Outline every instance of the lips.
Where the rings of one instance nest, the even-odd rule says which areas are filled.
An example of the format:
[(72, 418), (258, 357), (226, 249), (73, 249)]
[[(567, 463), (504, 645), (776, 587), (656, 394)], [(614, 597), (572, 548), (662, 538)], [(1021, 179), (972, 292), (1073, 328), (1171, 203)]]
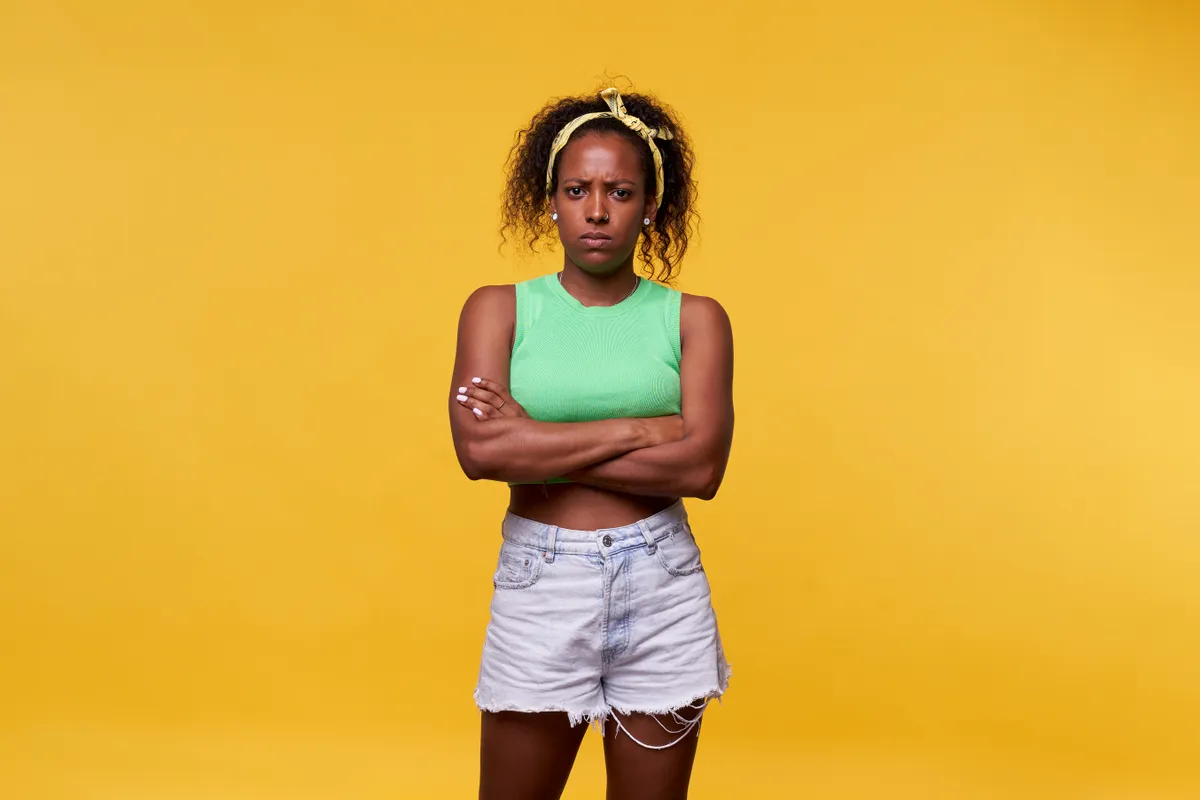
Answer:
[(581, 235), (580, 240), (583, 244), (592, 249), (602, 248), (612, 241), (610, 236), (598, 231), (591, 231)]

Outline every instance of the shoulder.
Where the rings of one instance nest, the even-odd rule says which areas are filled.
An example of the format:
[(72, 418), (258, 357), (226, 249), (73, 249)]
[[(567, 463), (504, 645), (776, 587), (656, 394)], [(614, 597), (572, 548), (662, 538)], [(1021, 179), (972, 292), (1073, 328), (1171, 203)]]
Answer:
[(515, 297), (515, 284), (506, 284), (504, 285), (488, 285), (477, 288), (469, 295), (463, 307), (481, 310), (510, 303)]
[(461, 311), (460, 322), (465, 325), (480, 326), (511, 325), (515, 317), (515, 284), (490, 285), (477, 288), (468, 296)]
[(703, 329), (721, 332), (731, 330), (731, 321), (723, 306), (715, 299), (710, 297), (685, 293), (681, 293), (680, 322), (681, 328)]
[(469, 295), (464, 304), (463, 309), (464, 315), (468, 313), (477, 314), (502, 313), (506, 310), (511, 311), (514, 305), (516, 288), (512, 283), (504, 285), (488, 285), (477, 288)]

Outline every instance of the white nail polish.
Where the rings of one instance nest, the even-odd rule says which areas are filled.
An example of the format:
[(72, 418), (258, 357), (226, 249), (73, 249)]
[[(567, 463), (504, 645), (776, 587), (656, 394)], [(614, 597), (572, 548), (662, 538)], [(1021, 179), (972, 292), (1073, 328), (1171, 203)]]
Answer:
[(459, 402), (464, 402), (468, 399), (467, 396), (463, 395), (464, 394), (460, 394), (456, 396)]
[(472, 379), (472, 383), (478, 384), (481, 382), (481, 378), (477, 377), (476, 377)]
[(476, 408), (472, 410), (476, 415), (481, 417), (483, 413), (480, 408)]
[(466, 387), (459, 387), (458, 389), (458, 393), (461, 394), (465, 394), (467, 390)]

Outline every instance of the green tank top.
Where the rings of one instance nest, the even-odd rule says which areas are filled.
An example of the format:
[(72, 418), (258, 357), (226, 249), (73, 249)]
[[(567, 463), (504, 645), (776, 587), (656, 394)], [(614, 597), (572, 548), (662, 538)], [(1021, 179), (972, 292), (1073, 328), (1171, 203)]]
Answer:
[(681, 359), (680, 325), (681, 292), (641, 277), (632, 295), (614, 306), (586, 307), (569, 294), (554, 273), (516, 284), (515, 333), (510, 362), (510, 392), (534, 420), (554, 422), (577, 422), (616, 418), (640, 418), (681, 413), (680, 363)]

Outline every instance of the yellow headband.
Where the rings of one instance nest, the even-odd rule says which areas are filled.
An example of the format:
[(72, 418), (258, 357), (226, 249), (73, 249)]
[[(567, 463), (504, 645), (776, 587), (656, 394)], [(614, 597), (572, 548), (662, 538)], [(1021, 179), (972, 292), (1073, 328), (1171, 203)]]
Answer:
[(609, 104), (610, 111), (588, 113), (575, 118), (560, 131), (552, 143), (546, 176), (546, 191), (549, 196), (553, 182), (553, 171), (555, 159), (558, 153), (566, 144), (570, 136), (579, 126), (593, 119), (611, 117), (620, 121), (640, 136), (648, 143), (655, 169), (656, 181), (656, 209), (661, 208), (664, 191), (662, 156), (654, 141), (655, 137), (665, 140), (673, 139), (673, 134), (667, 129), (655, 129), (646, 125), (637, 117), (628, 114), (617, 89), (611, 87), (602, 91), (600, 96)]

